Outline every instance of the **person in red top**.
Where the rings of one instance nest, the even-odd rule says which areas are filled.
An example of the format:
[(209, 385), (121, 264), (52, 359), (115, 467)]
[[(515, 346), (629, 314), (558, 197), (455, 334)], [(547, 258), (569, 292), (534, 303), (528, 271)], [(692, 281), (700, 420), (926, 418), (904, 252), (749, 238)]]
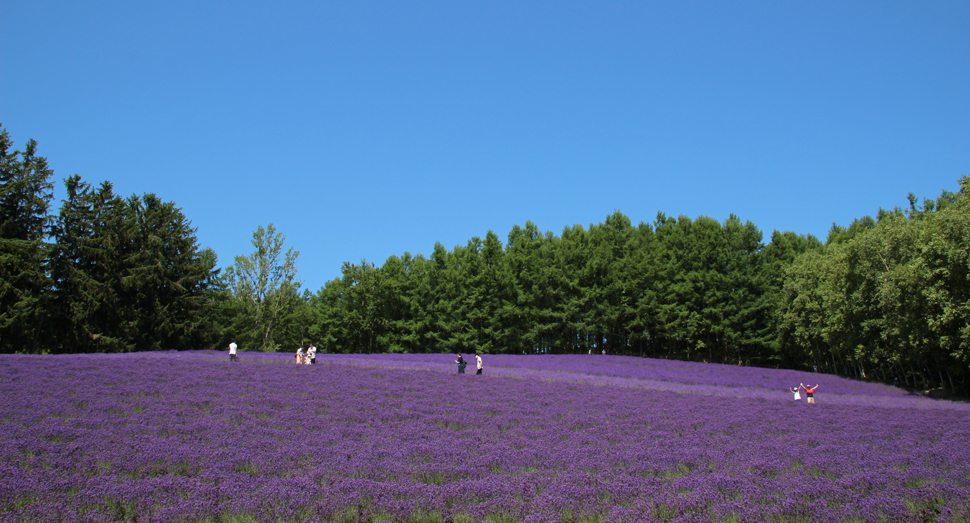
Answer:
[(806, 393), (807, 398), (807, 402), (813, 404), (815, 403), (813, 395), (814, 391), (817, 389), (818, 385), (817, 383), (814, 387), (809, 387), (802, 384), (802, 386)]

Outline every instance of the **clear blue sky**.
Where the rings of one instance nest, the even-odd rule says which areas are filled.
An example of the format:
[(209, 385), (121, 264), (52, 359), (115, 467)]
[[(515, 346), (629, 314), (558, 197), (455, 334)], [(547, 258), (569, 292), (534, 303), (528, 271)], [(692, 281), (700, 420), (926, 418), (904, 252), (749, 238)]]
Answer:
[(122, 196), (152, 192), (179, 205), (197, 228), (200, 244), (214, 248), (223, 267), (250, 251), (256, 226), (274, 223), (299, 254), (299, 276), (313, 292), (338, 275), (343, 261), (383, 263), (389, 255), (430, 253), (438, 240), (448, 248), (493, 229), (504, 241), (511, 226), (531, 220), (558, 235), (566, 225), (599, 223), (617, 209), (636, 222), (652, 222), (658, 213), (726, 219), (731, 212), (758, 225), (767, 240), (774, 229), (825, 237), (833, 222), (844, 225), (881, 207), (905, 206), (907, 192), (928, 198), (958, 187), (957, 178), (970, 172), (970, 1), (565, 2), (477, 1), (420, 2), (216, 2), (182, 1), (61, 2), (0, 0), (0, 118), (18, 146), (33, 137), (55, 171), (60, 201), (63, 178), (75, 173), (95, 184), (108, 179)]

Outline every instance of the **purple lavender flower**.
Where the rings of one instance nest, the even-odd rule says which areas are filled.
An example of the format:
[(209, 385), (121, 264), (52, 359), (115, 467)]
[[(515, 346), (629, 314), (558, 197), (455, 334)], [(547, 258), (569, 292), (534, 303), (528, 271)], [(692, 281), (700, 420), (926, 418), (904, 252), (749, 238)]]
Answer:
[[(240, 364), (229, 364), (219, 352), (51, 356), (0, 355), (0, 521), (761, 521), (768, 520), (957, 521), (970, 515), (970, 405), (908, 397), (889, 387), (814, 374), (609, 356), (487, 356), (488, 376), (454, 376), (453, 355), (318, 355), (318, 366), (290, 366), (288, 355), (245, 353)], [(815, 406), (789, 400), (788, 385), (822, 379)]]

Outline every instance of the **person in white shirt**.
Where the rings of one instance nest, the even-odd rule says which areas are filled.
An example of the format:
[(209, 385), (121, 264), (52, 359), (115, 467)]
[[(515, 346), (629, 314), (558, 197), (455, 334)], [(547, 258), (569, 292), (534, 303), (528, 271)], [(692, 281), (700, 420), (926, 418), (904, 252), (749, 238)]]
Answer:
[(309, 361), (310, 364), (316, 364), (315, 357), (317, 350), (315, 346), (314, 346), (311, 341), (307, 350), (307, 357)]
[(298, 349), (296, 353), (296, 364), (302, 364), (303, 362), (303, 346), (301, 345)]
[(229, 348), (230, 362), (238, 362), (237, 353), (237, 344), (234, 338), (230, 344), (229, 343)]
[(482, 375), (483, 371), (483, 365), (481, 356), (477, 353), (475, 354), (476, 364), (477, 368), (476, 375)]

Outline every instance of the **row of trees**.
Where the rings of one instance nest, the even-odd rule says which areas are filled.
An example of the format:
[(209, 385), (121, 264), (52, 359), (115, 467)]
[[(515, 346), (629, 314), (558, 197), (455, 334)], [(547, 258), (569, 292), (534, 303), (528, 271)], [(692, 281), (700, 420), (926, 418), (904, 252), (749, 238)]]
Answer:
[(723, 222), (708, 218), (669, 217), (660, 212), (654, 222), (635, 225), (618, 211), (599, 224), (567, 227), (557, 236), (530, 223), (512, 228), (504, 242), (492, 231), (449, 250), (437, 243), (430, 256), (392, 255), (381, 267), (368, 262), (344, 263), (341, 276), (310, 294), (296, 277), (298, 252), (284, 249), (285, 237), (271, 225), (253, 233), (253, 251), (220, 274), (213, 251), (199, 249), (193, 227), (177, 207), (150, 194), (120, 198), (107, 182), (95, 189), (75, 175), (65, 180), (67, 196), (56, 216), (51, 213), (52, 173), (31, 140), (18, 152), (0, 125), (0, 352), (63, 352), (209, 348), (223, 346), (236, 337), (244, 348), (288, 351), (309, 340), (326, 352), (404, 352), (583, 353), (587, 351), (752, 365), (816, 369), (854, 376), (890, 380), (895, 376), (914, 386), (940, 386), (965, 393), (970, 372), (970, 206), (968, 177), (961, 180), (961, 190), (918, 205), (911, 194), (910, 206), (857, 220), (847, 228), (833, 226), (825, 244), (810, 235), (774, 232), (767, 244), (756, 226), (733, 215)]
[(430, 258), (409, 255), (390, 257), (381, 268), (369, 263), (344, 264), (341, 278), (329, 282), (306, 303), (311, 311), (311, 332), (325, 350), (368, 352), (401, 351), (405, 352), (478, 351), (510, 353), (581, 353), (604, 350), (611, 353), (764, 365), (780, 363), (774, 345), (772, 314), (780, 297), (783, 270), (799, 253), (821, 246), (814, 238), (776, 232), (770, 245), (762, 245), (762, 233), (751, 223), (732, 216), (722, 223), (712, 219), (658, 216), (654, 224), (632, 225), (629, 218), (616, 211), (600, 225), (567, 227), (560, 236), (540, 232), (533, 222), (512, 228), (505, 247), (493, 231), (448, 251), (438, 243)]
[(935, 387), (966, 393), (970, 356), (970, 197), (970, 178), (962, 178), (960, 194), (945, 193), (938, 199), (925, 201), (921, 208), (912, 194), (908, 210), (881, 211), (875, 219), (868, 217), (855, 221), (848, 229), (834, 228), (825, 248), (798, 257), (786, 273), (777, 328), (778, 347), (787, 352), (791, 361), (857, 377), (890, 380), (894, 376), (910, 386)]
[(66, 352), (119, 351), (199, 348), (218, 335), (219, 325), (212, 321), (213, 298), (219, 282), (214, 251), (199, 249), (194, 228), (177, 207), (150, 194), (125, 198), (115, 195), (109, 182), (94, 188), (75, 174), (64, 181), (67, 195), (56, 215), (50, 207), (54, 186), (46, 159), (37, 155), (35, 140), (28, 141), (23, 151), (15, 150), (8, 132), (0, 126), (0, 319), (0, 352)]
[(635, 226), (619, 211), (587, 230), (579, 225), (564, 229), (561, 235), (541, 234), (534, 223), (513, 227), (504, 246), (493, 231), (448, 251), (438, 243), (431, 256), (392, 256), (380, 268), (370, 263), (344, 264), (341, 275), (301, 304), (303, 328), (324, 350), (343, 352), (404, 352), (583, 353), (587, 351), (718, 362), (814, 369), (862, 378), (895, 379), (915, 387), (938, 387), (966, 395), (970, 368), (970, 238), (970, 178), (961, 179), (961, 191), (925, 201), (921, 208), (912, 194), (909, 209), (880, 210), (876, 218), (863, 217), (846, 228), (833, 226), (824, 245), (813, 237), (775, 231), (767, 245), (755, 225), (732, 216), (722, 223), (706, 217), (673, 219), (660, 213), (654, 223)]

